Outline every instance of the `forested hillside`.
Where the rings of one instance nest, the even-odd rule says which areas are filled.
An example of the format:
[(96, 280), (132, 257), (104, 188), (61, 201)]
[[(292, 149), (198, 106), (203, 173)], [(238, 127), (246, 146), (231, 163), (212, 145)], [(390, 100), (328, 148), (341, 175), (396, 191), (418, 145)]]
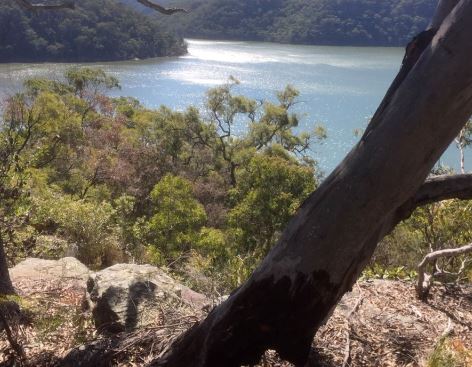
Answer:
[(187, 37), (218, 39), (271, 41), (289, 43), (330, 45), (395, 46), (405, 45), (414, 35), (425, 28), (437, 3), (433, 0), (404, 0), (400, 1), (372, 0), (259, 0), (248, 1), (228, 0), (176, 0), (172, 4), (187, 7), (191, 13), (180, 15), (176, 18), (161, 20), (169, 23), (183, 35)]
[[(150, 264), (159, 266), (190, 287), (215, 299), (242, 284), (274, 245), (300, 205), (323, 181), (311, 150), (326, 134), (322, 126), (305, 133), (298, 131), (299, 118), (292, 108), (300, 100), (298, 91), (289, 85), (269, 100), (259, 101), (238, 94), (238, 82), (234, 79), (208, 90), (202, 108), (191, 107), (179, 112), (166, 107), (151, 110), (132, 98), (108, 96), (108, 90), (119, 87), (119, 81), (98, 68), (70, 68), (60, 82), (39, 77), (26, 80), (22, 93), (5, 98), (0, 121), (0, 237), (10, 264), (14, 265), (29, 257), (53, 260), (72, 255), (95, 271), (117, 263)], [(432, 251), (461, 247), (472, 241), (472, 201), (448, 200), (420, 207), (383, 240), (362, 277), (369, 280), (353, 288), (356, 293), (334, 313), (328, 328), (317, 335), (316, 346), (337, 362), (344, 357), (346, 340), (345, 324), (353, 325), (370, 349), (352, 347), (352, 366), (372, 365), (381, 357), (386, 365), (407, 366), (411, 361), (429, 358), (425, 366), (470, 366), (470, 287), (472, 264), (466, 254), (435, 260), (430, 278), (449, 284), (443, 287), (431, 282), (426, 303), (416, 299), (414, 287), (419, 262)], [(79, 277), (63, 272), (81, 268), (58, 264), (55, 271), (64, 278), (50, 278), (54, 273), (49, 262), (31, 260), (19, 265), (30, 277), (14, 277), (15, 285), (21, 292), (21, 301), (33, 310), (35, 318), (27, 333), (18, 334), (34, 366), (58, 366), (48, 362), (78, 344), (78, 350), (97, 335), (91, 320), (95, 312), (84, 313), (81, 301), (86, 288), (95, 290), (87, 280), (89, 269)], [(160, 315), (153, 318), (152, 330), (160, 330), (167, 325), (175, 336), (201, 317), (197, 312), (189, 316), (171, 302), (152, 306)], [(150, 334), (157, 347), (144, 345), (139, 351), (141, 356), (161, 351), (170, 339)], [(454, 339), (445, 339), (443, 330), (448, 321), (446, 312), (454, 312)], [(0, 364), (8, 358), (9, 343), (0, 337)], [(135, 356), (134, 343), (127, 343), (120, 358), (131, 360)], [(32, 274), (38, 262), (44, 264), (48, 277)], [(465, 148), (472, 132), (469, 125), (461, 134)], [(121, 264), (117, 267), (128, 277), (132, 267)], [(399, 355), (408, 355), (407, 364), (395, 364)], [(241, 122), (248, 126), (243, 134), (234, 134)], [(448, 365), (436, 364), (444, 358), (460, 362)], [(400, 341), (393, 332), (409, 330)], [(278, 360), (264, 366), (287, 366)], [(158, 285), (154, 289), (160, 295), (163, 289)], [(70, 257), (66, 262), (79, 263)], [(150, 315), (147, 308), (141, 315)], [(372, 283), (376, 278), (384, 281)]]
[[(10, 206), (0, 205), (0, 215), (11, 218), (9, 235), (3, 237), (12, 263), (26, 256), (61, 257), (73, 250), (77, 258), (94, 269), (127, 260), (182, 268), (184, 263), (208, 273), (217, 272), (222, 284), (236, 286), (248, 273), (268, 250), (299, 205), (316, 186), (318, 175), (315, 162), (306, 155), (313, 140), (309, 134), (294, 134), (299, 118), (290, 111), (299, 93), (290, 87), (279, 93), (274, 103), (267, 101), (261, 106), (254, 100), (234, 94), (235, 80), (208, 91), (205, 112), (192, 107), (180, 113), (165, 107), (155, 110), (146, 109), (138, 101), (131, 98), (112, 99), (102, 94), (119, 85), (117, 80), (100, 70), (73, 68), (64, 75), (65, 84), (46, 79), (30, 79), (25, 84), (25, 92), (6, 100), (0, 132), (0, 203), (12, 202)], [(238, 136), (233, 135), (235, 121), (248, 122), (248, 133)], [(324, 129), (318, 128), (317, 137), (324, 138)]]
[(180, 55), (186, 53), (186, 47), (182, 39), (169, 32), (164, 30), (159, 21), (151, 19), (113, 0), (84, 0), (76, 3), (76, 10), (63, 10), (55, 12), (32, 12), (23, 9), (11, 1), (1, 1), (0, 6), (0, 62), (41, 61), (106, 61), (150, 58), (151, 57)]

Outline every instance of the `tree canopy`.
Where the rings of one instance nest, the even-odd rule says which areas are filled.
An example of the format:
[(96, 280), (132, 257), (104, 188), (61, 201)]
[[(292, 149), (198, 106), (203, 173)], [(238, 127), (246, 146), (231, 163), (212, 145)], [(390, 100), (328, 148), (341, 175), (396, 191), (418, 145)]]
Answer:
[(186, 37), (218, 39), (269, 41), (289, 43), (328, 45), (387, 46), (397, 46), (404, 45), (416, 34), (425, 29), (434, 11), (437, 2), (432, 0), (377, 1), (369, 0), (258, 0), (249, 1), (227, 0), (184, 0), (172, 2), (186, 7), (190, 10), (188, 14), (171, 19), (161, 19), (171, 25)]
[[(24, 93), (13, 96), (6, 101), (0, 133), (0, 155), (7, 162), (0, 167), (2, 203), (12, 203), (0, 207), (0, 213), (8, 229), (2, 232), (10, 261), (27, 256), (58, 257), (71, 250), (81, 261), (92, 267), (100, 267), (126, 259), (172, 267), (179, 272), (190, 262), (204, 273), (220, 273), (220, 286), (227, 288), (237, 285), (269, 250), (300, 204), (317, 185), (318, 177), (315, 159), (307, 157), (310, 145), (323, 138), (323, 133), (294, 133), (300, 119), (291, 111), (299, 92), (289, 85), (273, 99), (259, 102), (236, 93), (238, 81), (234, 79), (207, 92), (205, 108), (200, 111), (192, 106), (180, 113), (163, 107), (156, 110), (148, 109), (132, 98), (112, 98), (105, 96), (108, 90), (120, 87), (119, 82), (98, 68), (70, 68), (61, 82), (45, 79), (26, 80)], [(234, 134), (236, 125), (247, 122), (250, 127), (245, 133)]]
[(0, 62), (63, 61), (105, 61), (139, 59), (162, 56), (174, 56), (186, 53), (186, 46), (183, 40), (161, 26), (159, 21), (152, 19), (129, 8), (113, 0), (84, 0), (76, 3), (74, 9), (64, 9), (57, 11), (34, 11), (26, 10), (13, 1), (1, 2), (0, 7)]

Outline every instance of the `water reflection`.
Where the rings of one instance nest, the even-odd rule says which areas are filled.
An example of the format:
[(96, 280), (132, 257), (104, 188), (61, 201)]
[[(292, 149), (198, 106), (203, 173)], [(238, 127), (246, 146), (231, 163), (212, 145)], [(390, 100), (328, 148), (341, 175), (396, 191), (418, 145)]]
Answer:
[[(242, 81), (235, 91), (258, 99), (274, 99), (275, 91), (283, 89), (285, 85), (291, 84), (301, 91), (300, 102), (295, 108), (303, 117), (298, 129), (310, 131), (318, 123), (323, 123), (327, 128), (329, 139), (323, 146), (315, 148), (314, 155), (320, 162), (325, 172), (330, 171), (342, 158), (356, 141), (353, 130), (365, 127), (398, 70), (404, 51), (398, 48), (370, 48), (284, 45), (269, 43), (189, 40), (189, 54), (179, 58), (153, 59), (138, 61), (87, 64), (103, 68), (121, 81), (122, 89), (113, 94), (134, 96), (149, 107), (156, 107), (162, 104), (181, 110), (190, 105), (202, 106), (206, 89), (227, 82), (231, 75)], [(0, 64), (0, 94), (19, 92), (23, 80), (33, 77), (45, 77), (58, 79), (71, 64)], [(449, 149), (442, 162), (457, 168), (457, 150)]]

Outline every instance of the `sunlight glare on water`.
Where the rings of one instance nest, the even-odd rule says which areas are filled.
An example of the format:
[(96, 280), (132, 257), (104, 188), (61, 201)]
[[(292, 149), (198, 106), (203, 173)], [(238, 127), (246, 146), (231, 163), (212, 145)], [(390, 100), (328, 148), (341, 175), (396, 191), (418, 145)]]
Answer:
[[(188, 40), (189, 54), (181, 57), (80, 65), (100, 67), (118, 78), (122, 86), (121, 90), (113, 91), (112, 95), (122, 95), (135, 97), (148, 107), (156, 107), (163, 104), (182, 111), (190, 105), (203, 106), (205, 93), (209, 88), (223, 84), (232, 76), (242, 82), (234, 91), (253, 98), (274, 100), (275, 92), (290, 84), (300, 91), (300, 102), (294, 108), (301, 117), (299, 131), (311, 131), (317, 123), (322, 123), (327, 129), (329, 139), (321, 146), (316, 146), (313, 153), (326, 173), (335, 167), (357, 140), (353, 133), (355, 129), (364, 128), (377, 107), (398, 70), (403, 56), (403, 50), (399, 48), (370, 48), (286, 45), (270, 43)], [(33, 77), (44, 77), (60, 79), (66, 69), (74, 64), (0, 64), (0, 95), (11, 94), (20, 91), (23, 80)], [(443, 158), (443, 163), (458, 168), (457, 150), (451, 147)]]

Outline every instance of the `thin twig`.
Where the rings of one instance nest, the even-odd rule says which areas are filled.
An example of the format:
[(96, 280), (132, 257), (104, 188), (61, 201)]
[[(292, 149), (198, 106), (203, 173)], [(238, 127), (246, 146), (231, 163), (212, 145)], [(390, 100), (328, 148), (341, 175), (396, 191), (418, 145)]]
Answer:
[(361, 293), (356, 303), (349, 313), (346, 318), (347, 326), (348, 326), (346, 332), (345, 331), (346, 337), (346, 343), (343, 362), (342, 367), (346, 367), (350, 365), (351, 361), (351, 337), (352, 327), (351, 320), (354, 314), (358, 310), (362, 303), (364, 298)]
[(24, 350), (14, 337), (12, 333), (11, 329), (5, 316), (3, 312), (0, 312), (0, 319), (3, 324), (3, 328), (6, 334), (8, 340), (10, 344), (14, 351), (15, 351), (22, 361), (26, 361), (26, 356)]

